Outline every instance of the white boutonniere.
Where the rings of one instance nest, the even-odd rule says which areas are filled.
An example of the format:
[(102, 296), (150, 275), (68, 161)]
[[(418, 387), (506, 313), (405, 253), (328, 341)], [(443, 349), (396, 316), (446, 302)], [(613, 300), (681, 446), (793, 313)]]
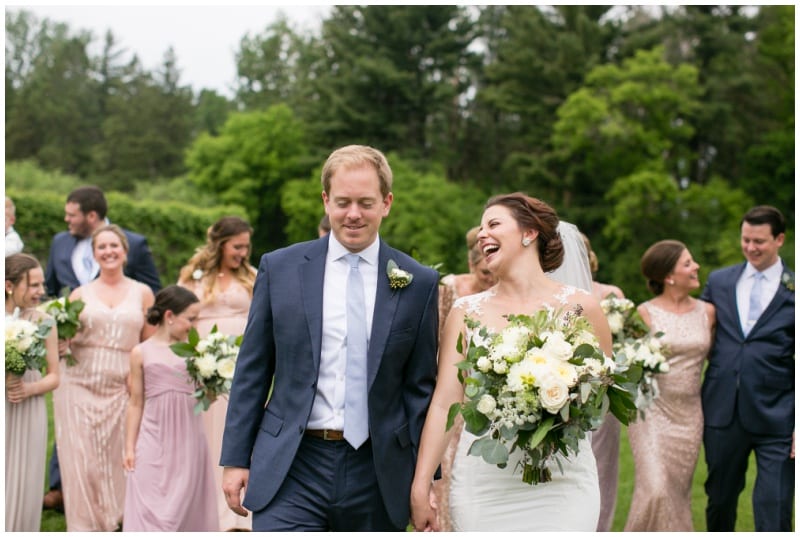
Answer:
[(794, 279), (792, 275), (788, 272), (784, 272), (781, 277), (781, 282), (789, 291), (794, 292)]
[(409, 285), (413, 279), (413, 274), (399, 268), (395, 261), (390, 259), (387, 265), (387, 274), (390, 286), (392, 290), (401, 289)]
[(192, 272), (192, 278), (196, 281), (197, 281), (201, 280), (204, 274), (202, 270), (198, 268)]

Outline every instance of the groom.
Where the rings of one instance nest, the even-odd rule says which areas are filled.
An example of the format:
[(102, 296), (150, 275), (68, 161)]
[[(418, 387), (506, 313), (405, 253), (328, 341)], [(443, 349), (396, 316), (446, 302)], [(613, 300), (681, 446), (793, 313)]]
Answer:
[[(254, 513), (253, 531), (403, 531), (409, 522), (409, 496), (421, 430), (435, 384), (438, 316), (438, 274), (385, 243), (377, 236), (382, 219), (388, 215), (393, 200), (391, 170), (382, 152), (367, 146), (345, 146), (331, 153), (322, 170), (322, 199), (331, 223), (331, 233), (317, 240), (296, 244), (262, 256), (247, 324), (230, 395), (220, 464), (224, 466), (223, 487), (230, 508), (245, 517), (243, 505)], [(401, 271), (389, 279), (389, 266), (396, 264)]]

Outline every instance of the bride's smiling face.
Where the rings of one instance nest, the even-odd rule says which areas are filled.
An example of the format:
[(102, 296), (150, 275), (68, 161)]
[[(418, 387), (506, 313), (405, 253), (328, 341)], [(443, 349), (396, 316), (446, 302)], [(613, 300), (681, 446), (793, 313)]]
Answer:
[(502, 259), (511, 259), (518, 255), (523, 248), (522, 241), (526, 237), (533, 243), (537, 234), (531, 231), (522, 232), (510, 209), (502, 205), (493, 205), (486, 209), (481, 220), (481, 228), (477, 236), (480, 249), (484, 254), (486, 263), (490, 270), (494, 271)]

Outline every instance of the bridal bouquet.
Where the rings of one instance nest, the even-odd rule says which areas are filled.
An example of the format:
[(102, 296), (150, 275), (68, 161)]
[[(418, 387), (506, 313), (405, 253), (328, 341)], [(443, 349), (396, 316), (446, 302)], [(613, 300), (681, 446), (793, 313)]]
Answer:
[(228, 393), (231, 386), (242, 336), (226, 335), (218, 331), (215, 324), (209, 335), (201, 340), (195, 328), (190, 329), (187, 342), (174, 343), (170, 346), (173, 352), (186, 360), (187, 371), (197, 386), (194, 396), (199, 401), (195, 408), (196, 413), (207, 410), (215, 398), (219, 395)]
[[(482, 457), (487, 463), (505, 467), (511, 452), (521, 449), (522, 482), (532, 484), (551, 481), (551, 473), (546, 463), (560, 453), (567, 456), (570, 451), (577, 453), (580, 441), (589, 430), (599, 427), (609, 409), (625, 425), (636, 413), (632, 392), (622, 387), (630, 381), (617, 371), (615, 363), (604, 355), (588, 321), (577, 311), (564, 312), (545, 308), (532, 316), (508, 315), (508, 326), (498, 333), (493, 333), (473, 319), (466, 318), (467, 336), (466, 359), (458, 364), (460, 380), (465, 387), (465, 401), (451, 406), (448, 418), (448, 430), (459, 413), (463, 416), (466, 430), (479, 437), (470, 447), (469, 454)], [(458, 338), (458, 352), (463, 353), (463, 337)]]
[[(79, 316), (86, 304), (80, 299), (72, 301), (66, 296), (62, 296), (61, 298), (53, 299), (39, 306), (39, 309), (51, 316), (55, 319), (58, 334), (58, 338), (64, 340), (73, 339), (81, 326)], [(71, 353), (68, 350), (65, 356), (67, 365), (71, 366), (77, 363)]]
[(44, 319), (38, 323), (19, 318), (16, 311), (14, 316), (6, 316), (5, 327), (5, 368), (7, 372), (20, 376), (28, 369), (35, 370), (42, 370), (46, 365), (46, 350), (45, 341), (53, 324), (52, 319)]
[(626, 370), (628, 378), (635, 383), (636, 397), (636, 404), (641, 416), (645, 416), (643, 410), (650, 406), (659, 393), (656, 375), (668, 372), (669, 368), (666, 358), (666, 349), (658, 339), (664, 334), (660, 332), (651, 334), (632, 301), (610, 294), (601, 301), (601, 306), (608, 320), (613, 337), (613, 347), (615, 359), (619, 368)]

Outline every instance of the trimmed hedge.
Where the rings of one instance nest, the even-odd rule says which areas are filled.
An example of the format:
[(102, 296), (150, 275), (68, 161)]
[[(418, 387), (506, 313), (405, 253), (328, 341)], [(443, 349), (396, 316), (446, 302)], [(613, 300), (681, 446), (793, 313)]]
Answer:
[[(186, 203), (170, 201), (156, 204), (148, 201), (135, 201), (124, 194), (116, 192), (106, 192), (109, 208), (108, 217), (111, 222), (145, 236), (152, 251), (161, 281), (164, 286), (176, 282), (180, 269), (200, 245), (204, 244), (208, 227), (222, 216), (231, 215), (246, 218), (245, 210), (238, 206), (230, 205), (208, 208), (199, 208)], [(64, 219), (64, 207), (67, 193), (35, 192), (7, 188), (6, 193), (14, 202), (16, 207), (16, 222), (14, 226), (25, 244), (24, 251), (37, 257), (44, 267), (47, 262), (51, 242), (54, 235), (67, 229)]]

